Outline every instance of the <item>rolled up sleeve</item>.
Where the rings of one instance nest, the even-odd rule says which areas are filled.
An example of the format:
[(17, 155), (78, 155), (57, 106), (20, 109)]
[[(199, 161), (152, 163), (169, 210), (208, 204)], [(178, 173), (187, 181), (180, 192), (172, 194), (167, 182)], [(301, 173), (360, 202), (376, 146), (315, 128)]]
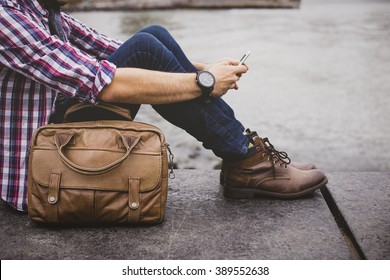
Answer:
[(83, 23), (71, 16), (66, 13), (62, 13), (62, 16), (67, 23), (69, 27), (69, 38), (72, 42), (75, 45), (89, 54), (97, 57), (100, 59), (106, 59), (110, 56), (121, 46), (123, 42), (109, 37), (97, 31), (93, 28), (87, 26)]
[(106, 60), (102, 60), (76, 47), (69, 42), (63, 42), (56, 36), (52, 36), (48, 30), (38, 23), (34, 18), (23, 12), (13, 8), (9, 8), (1, 7), (0, 24), (0, 55), (2, 58), (0, 63), (11, 69), (34, 80), (44, 84), (57, 91), (80, 100), (95, 103), (99, 92), (107, 85), (111, 83), (116, 69), (115, 65)]

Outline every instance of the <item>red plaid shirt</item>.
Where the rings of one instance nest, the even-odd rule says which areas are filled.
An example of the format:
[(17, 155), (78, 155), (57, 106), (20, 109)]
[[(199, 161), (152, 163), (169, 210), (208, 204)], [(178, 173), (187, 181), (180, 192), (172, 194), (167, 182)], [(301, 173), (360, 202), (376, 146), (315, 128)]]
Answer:
[(67, 14), (62, 13), (62, 19), (68, 38), (68, 42), (63, 42), (57, 37), (50, 34), (48, 22), (48, 13), (37, 0), (0, 0), (0, 187), (2, 199), (17, 209), (23, 211), (27, 210), (27, 193), (26, 188), (27, 176), (28, 148), (32, 134), (38, 127), (47, 124), (52, 111), (55, 98), (59, 92), (63, 93), (83, 101), (94, 103), (97, 96), (104, 86), (111, 83), (116, 67), (106, 59), (120, 46), (121, 42), (108, 38), (87, 27)]

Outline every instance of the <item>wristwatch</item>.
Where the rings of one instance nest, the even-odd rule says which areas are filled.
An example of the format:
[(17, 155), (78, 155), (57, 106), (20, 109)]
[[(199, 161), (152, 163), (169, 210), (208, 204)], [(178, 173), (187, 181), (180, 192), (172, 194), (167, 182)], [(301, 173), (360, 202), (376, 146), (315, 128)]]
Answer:
[(215, 82), (215, 77), (210, 72), (206, 71), (199, 71), (197, 72), (196, 81), (197, 83), (202, 90), (203, 94), (203, 96), (208, 97), (209, 97), (214, 88)]

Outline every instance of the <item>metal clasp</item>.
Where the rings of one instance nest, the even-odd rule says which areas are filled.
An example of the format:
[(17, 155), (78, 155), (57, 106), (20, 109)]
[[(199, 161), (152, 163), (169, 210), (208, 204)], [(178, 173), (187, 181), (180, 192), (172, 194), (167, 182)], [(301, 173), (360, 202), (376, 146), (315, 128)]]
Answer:
[(174, 179), (175, 178), (174, 169), (174, 156), (172, 152), (171, 151), (169, 144), (166, 145), (166, 146), (169, 153), (169, 169), (170, 167), (169, 177), (170, 179)]

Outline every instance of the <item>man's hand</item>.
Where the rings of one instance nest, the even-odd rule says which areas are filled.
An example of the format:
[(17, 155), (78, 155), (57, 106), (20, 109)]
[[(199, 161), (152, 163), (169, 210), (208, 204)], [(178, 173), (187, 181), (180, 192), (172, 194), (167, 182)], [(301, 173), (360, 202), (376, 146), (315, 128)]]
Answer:
[(209, 65), (206, 70), (210, 72), (214, 75), (216, 81), (213, 92), (211, 93), (211, 97), (218, 97), (222, 96), (227, 93), (228, 90), (233, 89), (238, 89), (237, 82), (243, 74), (247, 72), (248, 68), (245, 64), (243, 65), (239, 65), (239, 61), (234, 59), (225, 59), (225, 60)]

